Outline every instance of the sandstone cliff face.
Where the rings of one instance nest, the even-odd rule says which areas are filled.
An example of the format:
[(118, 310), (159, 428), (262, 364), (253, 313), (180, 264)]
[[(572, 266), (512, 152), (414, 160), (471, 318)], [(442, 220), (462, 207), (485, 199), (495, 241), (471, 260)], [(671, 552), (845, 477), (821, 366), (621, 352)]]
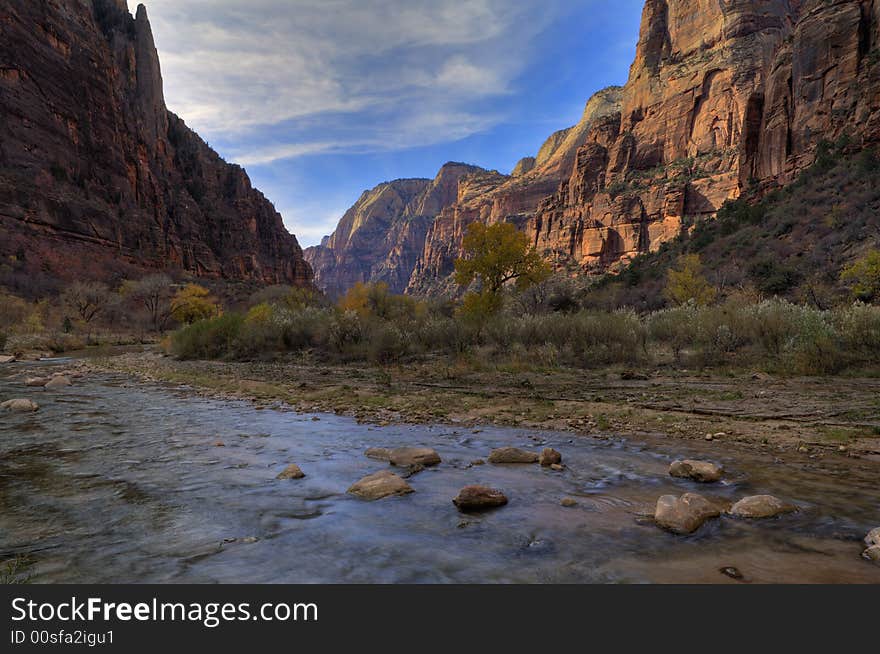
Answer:
[(725, 200), (737, 197), (751, 183), (766, 187), (787, 183), (814, 160), (818, 142), (850, 135), (859, 148), (878, 138), (878, 72), (877, 67), (878, 3), (853, 0), (767, 1), (647, 0), (637, 53), (624, 94), (618, 123), (595, 129), (579, 152), (571, 175), (552, 196), (543, 201), (526, 228), (538, 249), (562, 267), (599, 272), (659, 246), (696, 220), (711, 217)]
[(165, 106), (159, 61), (145, 7), (139, 6), (133, 18), (124, 0), (0, 0), (0, 237), (0, 255), (26, 261), (34, 269), (64, 279), (83, 277), (113, 279), (151, 269), (178, 269), (201, 277), (302, 284), (310, 284), (311, 272), (294, 237), (284, 229), (281, 217), (238, 166), (227, 164)]
[(746, 188), (765, 189), (788, 183), (814, 161), (819, 142), (847, 138), (855, 149), (880, 141), (880, 1), (860, 0), (646, 0), (635, 60), (626, 86), (601, 92), (589, 102), (580, 125), (551, 135), (536, 157), (522, 159), (511, 176), (462, 178), (457, 202), (443, 210), (428, 226), (424, 249), (415, 265), (407, 290), (413, 293), (434, 293), (451, 289), (450, 274), (466, 227), (473, 221), (510, 221), (526, 231), (535, 247), (561, 270), (590, 273), (614, 269), (639, 254), (655, 250), (698, 220), (710, 219), (725, 200), (738, 197)]
[(483, 171), (477, 167), (454, 163), (448, 163), (442, 167), (435, 179), (406, 179), (384, 183), (369, 191), (365, 191), (357, 202), (342, 218), (335, 232), (318, 246), (306, 249), (305, 257), (315, 270), (315, 284), (334, 297), (344, 294), (347, 289), (359, 282), (385, 282), (394, 293), (401, 293), (406, 289), (412, 272), (424, 248), (426, 235), (434, 218), (458, 200), (460, 179)]

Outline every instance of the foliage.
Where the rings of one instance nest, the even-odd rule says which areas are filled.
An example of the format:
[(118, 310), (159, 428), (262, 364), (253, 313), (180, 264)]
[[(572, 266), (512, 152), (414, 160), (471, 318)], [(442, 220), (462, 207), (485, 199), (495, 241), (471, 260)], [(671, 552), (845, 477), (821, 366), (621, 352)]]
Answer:
[(186, 325), (218, 315), (220, 311), (218, 301), (210, 295), (210, 291), (196, 284), (188, 284), (177, 292), (170, 303), (170, 314), (178, 322)]
[(548, 266), (534, 249), (530, 248), (527, 236), (510, 223), (499, 223), (489, 226), (479, 222), (471, 224), (463, 240), (464, 257), (456, 261), (456, 282), (462, 286), (468, 286), (476, 280), (480, 280), (481, 290), (497, 296), (508, 282), (515, 282), (518, 290), (522, 290), (542, 281), (549, 276), (550, 270)]
[(678, 260), (677, 266), (669, 271), (666, 292), (668, 298), (677, 305), (692, 303), (698, 306), (704, 306), (712, 303), (717, 295), (715, 288), (709, 283), (703, 273), (702, 263), (698, 254), (682, 255)]
[(869, 303), (880, 299), (880, 250), (872, 249), (864, 256), (843, 270), (841, 274), (841, 281), (849, 287), (855, 299)]

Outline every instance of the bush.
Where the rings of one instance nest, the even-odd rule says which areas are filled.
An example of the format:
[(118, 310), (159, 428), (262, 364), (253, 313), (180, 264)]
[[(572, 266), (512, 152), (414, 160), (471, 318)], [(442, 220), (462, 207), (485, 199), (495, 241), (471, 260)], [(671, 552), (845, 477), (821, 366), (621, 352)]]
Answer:
[(236, 346), (246, 319), (239, 313), (230, 313), (212, 319), (200, 321), (179, 330), (172, 335), (171, 345), (173, 354), (182, 359), (216, 359), (227, 358), (235, 356)]

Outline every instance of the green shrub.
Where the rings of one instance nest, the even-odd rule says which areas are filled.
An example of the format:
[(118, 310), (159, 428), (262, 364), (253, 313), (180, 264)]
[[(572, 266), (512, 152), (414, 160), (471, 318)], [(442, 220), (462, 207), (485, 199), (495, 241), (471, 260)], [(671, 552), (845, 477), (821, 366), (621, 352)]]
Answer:
[(174, 355), (182, 359), (217, 359), (234, 357), (238, 340), (245, 322), (245, 317), (237, 313), (230, 313), (211, 319), (200, 321), (179, 330), (172, 335), (171, 346)]

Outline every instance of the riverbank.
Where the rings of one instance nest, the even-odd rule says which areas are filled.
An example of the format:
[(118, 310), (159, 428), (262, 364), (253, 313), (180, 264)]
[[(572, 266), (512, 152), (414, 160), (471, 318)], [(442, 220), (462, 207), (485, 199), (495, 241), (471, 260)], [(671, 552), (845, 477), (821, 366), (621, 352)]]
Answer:
[(585, 370), (566, 369), (538, 370), (448, 364), (447, 359), (392, 367), (319, 364), (293, 360), (269, 362), (180, 361), (149, 351), (90, 359), (89, 368), (131, 374), (143, 379), (189, 386), (200, 395), (222, 399), (246, 399), (263, 408), (281, 402), (303, 413), (334, 413), (377, 425), (441, 423), (474, 427), (489, 425), (564, 432), (596, 437), (612, 436), (710, 441), (713, 446), (765, 450), (776, 457), (785, 454), (811, 459), (880, 461), (880, 379), (846, 378), (779, 378), (745, 372), (722, 375), (673, 370), (637, 372), (619, 369)]

